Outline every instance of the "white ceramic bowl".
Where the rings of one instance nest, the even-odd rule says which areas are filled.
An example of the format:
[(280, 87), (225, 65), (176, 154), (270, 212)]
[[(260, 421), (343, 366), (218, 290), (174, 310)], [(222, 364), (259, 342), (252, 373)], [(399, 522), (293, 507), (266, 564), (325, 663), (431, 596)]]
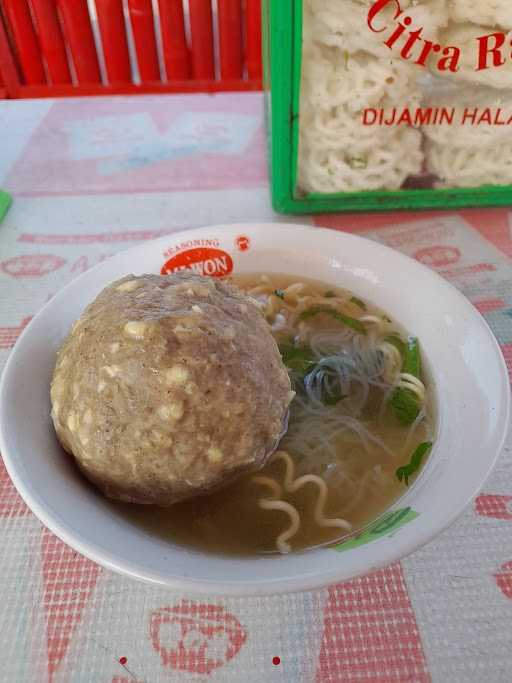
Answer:
[[(122, 252), (74, 280), (46, 305), (21, 336), (8, 360), (0, 389), (0, 444), (7, 470), (24, 500), (45, 525), (70, 546), (100, 564), (133, 577), (187, 591), (222, 594), (264, 594), (313, 588), (366, 573), (402, 558), (433, 538), (457, 517), (483, 484), (498, 456), (506, 433), (509, 411), (509, 378), (500, 350), (483, 318), (458, 291), (424, 266), (380, 244), (343, 233), (293, 225), (250, 225), (209, 227), (175, 234)], [(277, 272), (308, 276), (350, 289), (386, 310), (420, 339), (434, 385), (439, 415), (438, 437), (428, 462), (418, 480), (391, 509), (396, 513), (339, 551), (325, 548), (284, 556), (233, 558), (205, 554), (155, 538), (112, 511), (107, 502), (88, 486), (58, 444), (49, 417), (49, 387), (56, 351), (74, 321), (107, 283), (128, 274), (158, 273), (170, 259), (169, 269), (193, 262), (210, 274), (234, 268), (235, 272)]]

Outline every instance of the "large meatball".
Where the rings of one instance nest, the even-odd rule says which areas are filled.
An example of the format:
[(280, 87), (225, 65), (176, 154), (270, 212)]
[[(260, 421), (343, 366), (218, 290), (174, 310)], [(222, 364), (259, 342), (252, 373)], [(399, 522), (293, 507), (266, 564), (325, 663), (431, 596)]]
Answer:
[(59, 440), (67, 451), (73, 454), (83, 473), (109, 497), (132, 502), (165, 506), (219, 487), (244, 471), (260, 468), (276, 446), (284, 430), (289, 404), (292, 398), (289, 379), (271, 332), (255, 302), (231, 285), (187, 272), (168, 276), (130, 276), (109, 285), (85, 311), (59, 351), (51, 387), (52, 417)]

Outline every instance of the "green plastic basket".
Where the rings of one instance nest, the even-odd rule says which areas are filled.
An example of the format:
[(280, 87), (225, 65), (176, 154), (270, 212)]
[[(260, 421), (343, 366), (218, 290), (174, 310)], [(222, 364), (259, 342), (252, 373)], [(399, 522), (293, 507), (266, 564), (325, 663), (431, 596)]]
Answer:
[(273, 207), (279, 213), (307, 213), (438, 209), (501, 206), (512, 205), (512, 186), (487, 185), (476, 188), (418, 189), (322, 194), (312, 193), (301, 197), (295, 191), (297, 179), (302, 48), (302, 18), (303, 0), (263, 0), (264, 80), (270, 175)]

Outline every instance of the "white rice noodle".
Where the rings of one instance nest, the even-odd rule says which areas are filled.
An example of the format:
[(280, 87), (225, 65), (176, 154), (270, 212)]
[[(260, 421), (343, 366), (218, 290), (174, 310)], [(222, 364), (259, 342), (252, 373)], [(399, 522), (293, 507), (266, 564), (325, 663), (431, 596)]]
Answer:
[[(296, 492), (303, 486), (309, 483), (314, 483), (319, 489), (319, 495), (315, 505), (314, 516), (315, 521), (319, 526), (339, 528), (348, 531), (352, 531), (352, 526), (347, 520), (326, 518), (324, 514), (324, 510), (328, 494), (328, 490), (324, 481), (318, 476), (310, 474), (294, 479), (294, 464), (289, 454), (283, 451), (278, 451), (272, 458), (284, 460), (286, 468), (284, 483), (285, 490), (290, 493)], [(298, 532), (301, 526), (300, 515), (293, 505), (283, 500), (278, 500), (282, 494), (282, 487), (274, 478), (263, 476), (256, 476), (251, 479), (254, 483), (268, 487), (273, 497), (259, 499), (258, 504), (263, 510), (284, 512), (290, 519), (290, 526), (276, 538), (276, 549), (283, 554), (287, 554), (292, 550), (289, 542)]]
[(270, 489), (274, 499), (279, 499), (282, 495), (282, 487), (276, 480), (271, 477), (265, 476), (254, 476), (251, 480), (255, 483), (260, 485), (265, 486)]
[(338, 324), (335, 328), (328, 328), (321, 331), (314, 331), (309, 334), (309, 344), (314, 354), (319, 358), (333, 354), (337, 352), (346, 345), (348, 341), (354, 338), (356, 334), (351, 328), (342, 326)]
[(273, 457), (274, 460), (281, 459), (285, 464), (285, 468), (284, 486), (285, 490), (291, 493), (295, 493), (301, 488), (309, 483), (313, 483), (319, 488), (319, 494), (315, 505), (314, 516), (315, 521), (319, 526), (340, 528), (347, 531), (352, 531), (352, 525), (345, 520), (337, 518), (331, 519), (325, 517), (324, 510), (328, 495), (328, 489), (323, 479), (316, 475), (308, 474), (295, 479), (295, 467), (291, 457), (286, 451), (278, 451)]
[(357, 491), (350, 501), (342, 510), (342, 512), (345, 516), (349, 514), (352, 510), (356, 508), (360, 502), (374, 475), (374, 470), (368, 470), (361, 479), (359, 483)]
[(425, 402), (426, 390), (423, 382), (413, 375), (406, 373), (400, 373), (400, 377), (397, 387), (409, 390), (417, 396), (421, 404)]
[(405, 456), (408, 453), (411, 441), (415, 434), (418, 427), (424, 420), (426, 416), (426, 409), (422, 408), (418, 414), (415, 420), (409, 429), (404, 443), (403, 452)]
[(283, 554), (287, 554), (291, 551), (291, 547), (288, 542), (298, 531), (300, 527), (300, 515), (294, 506), (286, 502), (278, 499), (282, 496), (283, 490), (281, 484), (271, 477), (265, 476), (255, 476), (251, 478), (255, 484), (267, 487), (271, 492), (273, 498), (263, 498), (259, 499), (258, 504), (262, 509), (269, 511), (278, 511), (283, 512), (289, 516), (290, 520), (290, 526), (276, 538), (276, 547), (279, 552)]
[(401, 355), (397, 348), (392, 344), (385, 341), (380, 342), (378, 347), (385, 359), (385, 365), (383, 375), (384, 379), (391, 384), (395, 383), (400, 372), (402, 361)]
[(280, 511), (286, 513), (290, 519), (290, 526), (276, 538), (276, 549), (282, 554), (286, 554), (291, 551), (291, 547), (288, 541), (296, 535), (300, 528), (300, 516), (296, 508), (285, 501), (279, 500), (260, 499), (258, 505), (263, 509), (269, 511)]

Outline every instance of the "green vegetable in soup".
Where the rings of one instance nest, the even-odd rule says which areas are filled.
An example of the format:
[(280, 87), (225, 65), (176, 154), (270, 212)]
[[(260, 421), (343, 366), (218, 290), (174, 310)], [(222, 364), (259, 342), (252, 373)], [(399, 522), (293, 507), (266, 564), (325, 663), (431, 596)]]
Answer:
[(303, 376), (318, 362), (311, 350), (307, 347), (295, 346), (292, 341), (291, 343), (280, 344), (280, 351), (284, 365), (289, 369)]
[(418, 338), (413, 337), (409, 337), (407, 341), (402, 372), (410, 374), (419, 379), (421, 375), (421, 361)]
[(306, 320), (320, 314), (328, 315), (339, 322), (349, 327), (362, 334), (366, 334), (367, 331), (363, 323), (352, 317), (339, 312), (334, 309), (327, 306), (317, 306), (306, 310), (301, 314), (300, 319), (302, 320)]
[(417, 396), (413, 392), (408, 389), (399, 387), (394, 392), (391, 401), (391, 405), (396, 416), (400, 423), (405, 426), (412, 425), (418, 416), (420, 411), (420, 408)]
[[(303, 346), (296, 346), (292, 341), (279, 346), (283, 362), (288, 369), (294, 373), (293, 378), (296, 390), (300, 392), (304, 392), (306, 378), (313, 372), (318, 363), (318, 360), (310, 348)], [(334, 406), (347, 397), (336, 387), (327, 389), (324, 387), (321, 393), (320, 401), (327, 406)]]
[[(400, 387), (394, 391), (391, 400), (391, 405), (398, 420), (404, 425), (411, 425), (418, 416), (421, 408), (420, 403), (416, 394), (408, 389)], [(421, 374), (421, 360), (418, 339), (413, 337), (409, 338), (406, 344), (402, 343), (402, 350), (396, 342), (390, 341), (397, 338), (393, 336), (385, 339), (388, 341), (395, 344), (401, 351), (403, 359), (402, 372), (410, 374), (419, 379)]]
[(274, 295), (282, 300), (284, 300), (285, 296), (284, 291), (279, 289), (275, 289), (273, 293)]
[(399, 352), (403, 360), (406, 352), (406, 343), (396, 335), (390, 335), (386, 337), (385, 336), (384, 341), (393, 345)]
[(409, 478), (415, 474), (420, 468), (423, 458), (431, 451), (433, 444), (432, 442), (424, 442), (418, 446), (411, 457), (410, 461), (407, 465), (400, 467), (396, 470), (396, 475), (399, 481), (404, 482), (407, 487), (409, 484)]
[(363, 301), (357, 297), (353, 296), (350, 300), (352, 303), (356, 305), (363, 310), (367, 311), (367, 307), (364, 301)]

